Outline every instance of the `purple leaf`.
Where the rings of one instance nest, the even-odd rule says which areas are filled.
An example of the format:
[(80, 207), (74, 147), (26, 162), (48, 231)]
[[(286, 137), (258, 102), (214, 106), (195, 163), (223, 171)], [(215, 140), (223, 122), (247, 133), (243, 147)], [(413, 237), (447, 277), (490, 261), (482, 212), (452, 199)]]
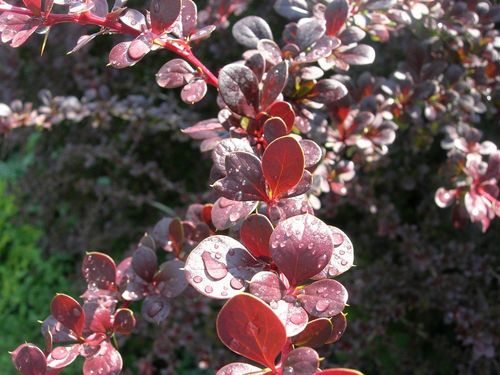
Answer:
[(259, 52), (264, 58), (267, 61), (273, 65), (279, 64), (282, 60), (282, 53), (280, 47), (272, 40), (267, 39), (263, 39), (258, 42), (257, 48)]
[(286, 358), (283, 364), (283, 373), (292, 373), (295, 375), (307, 375), (314, 374), (318, 370), (319, 362), (319, 357), (316, 351), (312, 349), (307, 347), (303, 347), (291, 351)]
[(375, 59), (375, 50), (370, 46), (361, 44), (353, 48), (345, 51), (341, 53), (339, 57), (345, 62), (350, 65), (363, 65), (372, 64)]
[(254, 274), (258, 272), (261, 267), (240, 242), (226, 236), (215, 235), (205, 239), (191, 252), (186, 261), (185, 271), (188, 282), (201, 293), (209, 297), (221, 299), (229, 298), (242, 292), (245, 288), (246, 280), (250, 280)]
[(197, 6), (195, 2), (191, 0), (182, 0), (181, 16), (182, 30), (182, 35), (185, 37), (189, 36), (192, 32), (196, 30), (197, 22), (197, 16), (198, 12), (197, 10)]
[(128, 67), (134, 65), (138, 60), (133, 59), (129, 54), (128, 50), (132, 42), (128, 41), (129, 42), (122, 42), (114, 46), (110, 52), (109, 57), (109, 64), (114, 67), (119, 69)]
[(80, 350), (80, 344), (77, 344), (69, 346), (62, 346), (54, 348), (47, 357), (47, 365), (51, 368), (57, 369), (61, 369), (69, 365), (78, 357)]
[(250, 48), (255, 48), (260, 39), (268, 39), (272, 40), (273, 38), (272, 32), (269, 26), (265, 20), (259, 17), (255, 16), (249, 16), (240, 20), (234, 24), (232, 31), (233, 36), (236, 40), (238, 42), (244, 46)]
[(116, 265), (112, 258), (105, 254), (97, 252), (92, 252), (86, 254), (82, 264), (82, 273), (86, 281), (90, 288), (104, 289), (105, 290), (115, 289), (116, 273)]
[(156, 80), (159, 86), (166, 88), (173, 88), (180, 87), (186, 84), (192, 80), (194, 76), (194, 70), (188, 63), (181, 59), (173, 59), (164, 64), (160, 69), (156, 75)]
[(347, 19), (349, 12), (349, 3), (345, 0), (334, 0), (330, 3), (329, 3), (325, 10), (326, 30), (326, 34), (329, 36), (334, 36), (338, 33), (345, 23)]
[(218, 191), (223, 196), (231, 200), (248, 201), (265, 200), (267, 197), (265, 181), (262, 172), (260, 160), (255, 155), (244, 152), (234, 152), (226, 156), (225, 169), (226, 167), (227, 176), (217, 181), (213, 185), (214, 189)]
[(314, 282), (303, 289), (304, 293), (298, 295), (298, 299), (302, 302), (304, 309), (310, 314), (317, 317), (331, 317), (340, 313), (341, 313), (344, 308), (348, 298), (347, 290), (338, 281), (327, 279)]
[(299, 141), (300, 144), (303, 150), (305, 161), (305, 168), (309, 170), (313, 170), (316, 165), (320, 162), (323, 156), (323, 152), (320, 146), (315, 142), (311, 140), (304, 139)]
[(203, 99), (206, 94), (207, 90), (207, 86), (206, 82), (202, 79), (195, 79), (183, 87), (181, 94), (181, 98), (185, 103), (189, 104), (193, 104)]
[(141, 310), (142, 315), (146, 321), (159, 325), (167, 318), (170, 312), (170, 303), (168, 299), (164, 297), (157, 295), (153, 295), (151, 296), (147, 296), (143, 302)]
[(301, 50), (303, 50), (310, 46), (317, 41), (324, 35), (325, 31), (325, 25), (317, 19), (313, 19), (299, 24), (297, 31), (296, 40)]
[(225, 163), (227, 156), (233, 152), (240, 151), (249, 153), (253, 153), (252, 147), (250, 145), (247, 139), (233, 138), (229, 138), (221, 141), (218, 144), (214, 149), (212, 153), (212, 158), (213, 164), (217, 171), (223, 175), (227, 175)]
[(135, 326), (136, 320), (133, 311), (127, 308), (120, 308), (114, 313), (113, 328), (114, 332), (126, 335), (130, 334)]
[(203, 40), (209, 37), (214, 30), (215, 32), (216, 26), (214, 25), (208, 25), (197, 31), (192, 35), (191, 35), (189, 39), (190, 41), (194, 41)]
[(308, 214), (293, 217), (280, 222), (276, 227), (271, 236), (270, 241), (270, 252), (274, 261), (278, 267), (280, 271), (284, 273), (292, 286), (296, 286), (320, 272), (327, 265), (332, 253), (333, 247), (333, 239), (329, 227), (317, 218)]
[(134, 39), (130, 44), (128, 50), (128, 54), (130, 58), (137, 61), (141, 59), (150, 51), (150, 47), (147, 43), (140, 39)]
[(266, 216), (258, 214), (255, 214), (248, 217), (241, 226), (240, 231), (240, 237), (241, 241), (249, 250), (252, 255), (257, 258), (270, 258), (269, 249), (269, 239), (273, 231), (273, 226)]
[(249, 364), (237, 362), (226, 365), (217, 371), (216, 375), (226, 375), (249, 374), (254, 374), (252, 373), (258, 374), (258, 373), (263, 370), (255, 366)]
[(330, 344), (335, 342), (339, 340), (345, 331), (347, 326), (347, 321), (346, 316), (342, 313), (340, 313), (332, 318), (331, 320), (332, 326), (333, 324), (332, 332), (329, 338), (326, 342), (326, 344)]
[(214, 203), (211, 213), (211, 218), (214, 225), (218, 230), (224, 230), (236, 225), (245, 219), (257, 207), (257, 202), (253, 201), (246, 201), (244, 202), (231, 200), (221, 197)]
[(161, 34), (169, 29), (179, 16), (181, 11), (181, 0), (152, 0), (150, 8), (150, 12), (151, 20), (152, 31), (156, 34)]
[(142, 29), (146, 27), (146, 20), (144, 15), (140, 12), (134, 9), (128, 8), (120, 17), (120, 21), (124, 24), (138, 31), (142, 31)]
[(344, 84), (334, 79), (323, 79), (317, 83), (315, 87), (310, 91), (308, 95), (308, 99), (321, 103), (331, 103), (336, 101), (347, 95), (348, 91)]
[(230, 64), (222, 68), (219, 74), (219, 91), (224, 101), (230, 109), (238, 114), (250, 117), (254, 117), (258, 106), (259, 98), (259, 91), (257, 78), (253, 72), (247, 66), (236, 64)]
[(147, 282), (152, 281), (153, 277), (157, 270), (158, 265), (157, 258), (155, 251), (145, 246), (141, 246), (134, 251), (131, 264), (133, 269), (137, 275)]
[(332, 234), (334, 246), (333, 252), (328, 264), (315, 278), (315, 279), (331, 277), (335, 277), (347, 271), (352, 267), (354, 260), (354, 253), (352, 243), (345, 233), (336, 227), (330, 226)]
[(260, 101), (260, 105), (263, 110), (270, 106), (278, 97), (284, 88), (287, 81), (288, 75), (288, 64), (285, 60), (272, 68), (267, 72), (266, 77), (263, 82), (262, 95)]
[(318, 318), (309, 322), (303, 331), (293, 338), (293, 342), (295, 346), (320, 347), (324, 345), (331, 337), (333, 327), (330, 319), (324, 318)]
[(86, 359), (83, 366), (83, 374), (86, 375), (100, 374), (111, 375), (119, 375), (121, 371), (123, 363), (119, 352), (107, 341), (103, 341), (98, 352), (94, 355)]
[(184, 274), (184, 262), (176, 259), (162, 263), (158, 272), (154, 277), (157, 287), (162, 296), (169, 298), (173, 298), (181, 294), (186, 288), (188, 284)]
[(284, 136), (288, 134), (288, 129), (285, 123), (281, 118), (277, 117), (271, 117), (264, 123), (263, 128), (263, 135), (266, 141), (270, 143), (276, 139)]
[(251, 280), (249, 285), (249, 289), (250, 293), (268, 303), (280, 301), (284, 297), (286, 293), (286, 287), (280, 279), (276, 273), (268, 271), (263, 271), (254, 275)]
[(23, 375), (45, 375), (47, 366), (45, 354), (35, 345), (28, 343), (21, 345), (12, 352), (11, 355), (13, 363), (17, 370)]
[(298, 334), (304, 330), (308, 322), (308, 316), (306, 311), (302, 307), (294, 305), (294, 302), (288, 302), (284, 300), (280, 300), (269, 303), (274, 313), (278, 316), (285, 327), (287, 337), (291, 337)]

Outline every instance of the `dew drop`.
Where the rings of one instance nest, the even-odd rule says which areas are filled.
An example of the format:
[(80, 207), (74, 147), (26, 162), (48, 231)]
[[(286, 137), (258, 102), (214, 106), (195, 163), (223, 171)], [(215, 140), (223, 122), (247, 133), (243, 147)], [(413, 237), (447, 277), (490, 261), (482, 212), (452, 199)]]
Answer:
[(230, 281), (230, 286), (234, 289), (238, 290), (243, 288), (244, 286), (244, 281), (238, 278), (232, 278)]
[(235, 255), (235, 250), (234, 249), (230, 249), (228, 252), (228, 255), (233, 256)]
[(298, 313), (291, 315), (290, 320), (293, 324), (298, 325), (304, 323), (304, 316), (302, 314)]
[(218, 252), (215, 254), (215, 258), (218, 259), (222, 258), (221, 257), (221, 253), (219, 252)]
[(216, 280), (220, 280), (226, 276), (228, 272), (227, 268), (225, 264), (216, 260), (212, 258), (211, 254), (207, 251), (202, 252), (202, 258), (205, 268), (207, 272), (210, 277)]
[(194, 282), (197, 283), (201, 283), (203, 280), (204, 279), (200, 276), (195, 276), (193, 279)]
[(228, 296), (228, 292), (225, 290), (224, 289), (221, 293), (221, 295), (225, 297)]
[(163, 304), (160, 302), (157, 301), (150, 305), (147, 312), (149, 316), (152, 317), (156, 316), (162, 309), (163, 308)]
[(229, 216), (229, 220), (232, 222), (233, 222), (237, 221), (240, 217), (239, 213), (237, 212), (231, 212)]
[(347, 266), (348, 262), (346, 260), (342, 260), (341, 263), (342, 266)]
[(270, 307), (274, 309), (278, 308), (278, 304), (277, 301), (273, 300), (270, 302)]
[(57, 347), (51, 352), (51, 356), (56, 360), (61, 360), (67, 357), (67, 349), (64, 347)]
[(213, 287), (212, 287), (209, 285), (207, 285), (204, 289), (205, 292), (208, 293), (212, 293), (213, 291)]
[(315, 308), (318, 312), (322, 312), (326, 310), (330, 304), (329, 301), (325, 300), (320, 300), (316, 303)]

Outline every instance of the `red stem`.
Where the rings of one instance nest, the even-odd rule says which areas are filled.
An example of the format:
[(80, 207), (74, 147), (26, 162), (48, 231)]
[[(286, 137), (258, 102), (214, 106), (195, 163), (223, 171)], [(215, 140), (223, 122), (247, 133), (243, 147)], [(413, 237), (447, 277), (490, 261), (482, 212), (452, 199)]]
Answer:
[[(122, 23), (116, 20), (111, 20), (97, 16), (89, 12), (73, 15), (65, 14), (57, 14), (51, 13), (47, 15), (43, 13), (40, 17), (43, 20), (42, 25), (47, 26), (63, 23), (75, 23), (83, 25), (96, 25), (107, 29), (118, 34), (130, 35), (134, 37), (140, 36), (141, 32)], [(216, 88), (218, 88), (218, 81), (216, 76), (193, 54), (189, 45), (182, 40), (178, 39), (172, 39), (172, 41), (155, 41), (164, 48), (173, 52), (182, 57), (197, 68), (202, 74), (206, 82)], [(0, 1), (0, 13), (7, 12), (18, 14), (27, 15), (36, 18), (38, 17), (30, 9), (14, 6)]]

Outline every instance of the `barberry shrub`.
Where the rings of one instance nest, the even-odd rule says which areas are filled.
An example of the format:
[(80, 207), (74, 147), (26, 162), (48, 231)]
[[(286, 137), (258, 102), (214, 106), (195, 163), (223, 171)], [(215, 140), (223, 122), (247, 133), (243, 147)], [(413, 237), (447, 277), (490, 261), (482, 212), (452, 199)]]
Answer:
[[(414, 50), (421, 59), (403, 64), (389, 80), (365, 74), (354, 83), (345, 75), (326, 75), (332, 70), (345, 74), (352, 66), (373, 64), (376, 50), (362, 41), (368, 32), (374, 40), (384, 41), (414, 21), (451, 35), (464, 32), (445, 16), (447, 8), (438, 1), (426, 5), (412, 1), (351, 2), (340, 0), (324, 2), (276, 1), (275, 10), (290, 20), (279, 39), (265, 20), (252, 15), (235, 22), (232, 31), (237, 42), (247, 48), (241, 61), (222, 67), (216, 77), (194, 54), (191, 48), (224, 24), (230, 13), (241, 11), (246, 2), (211, 1), (200, 16), (193, 0), (154, 0), (146, 13), (125, 6), (124, 1), (117, 1), (110, 10), (105, 0), (45, 2), (25, 0), (23, 8), (0, 1), (0, 40), (17, 48), (36, 32), (47, 35), (50, 29), (61, 22), (99, 26), (98, 32), (80, 37), (72, 53), (105, 34), (123, 34), (131, 39), (114, 45), (109, 54), (109, 65), (118, 69), (134, 65), (150, 53), (164, 48), (179, 56), (166, 62), (156, 74), (156, 82), (164, 88), (180, 88), (181, 99), (191, 105), (203, 99), (210, 85), (218, 90), (219, 116), (199, 122), (183, 131), (201, 142), (200, 148), (212, 156), (211, 186), (218, 195), (216, 202), (190, 205), (184, 218), (166, 217), (141, 239), (132, 255), (117, 263), (107, 255), (94, 251), (85, 256), (81, 270), (88, 285), (81, 302), (61, 293), (50, 302), (51, 315), (43, 322), (44, 350), (26, 343), (11, 352), (14, 365), (23, 374), (57, 374), (79, 356), (84, 357), (83, 373), (118, 374), (123, 365), (115, 338), (132, 334), (136, 325), (135, 302), (142, 300), (141, 317), (156, 325), (168, 319), (172, 300), (190, 287), (210, 298), (228, 300), (218, 314), (215, 330), (226, 347), (261, 366), (240, 362), (224, 365), (217, 374), (269, 373), (278, 374), (357, 374), (353, 369), (321, 369), (321, 361), (315, 348), (338, 341), (346, 327), (347, 289), (334, 279), (354, 265), (353, 246), (347, 234), (313, 216), (321, 191), (344, 197), (358, 170), (384, 157), (395, 139), (399, 121), (419, 123), (424, 117), (442, 125), (452, 142), (442, 142), (452, 159), (467, 160), (462, 177), (453, 178), (457, 189), (436, 191), (436, 203), (443, 208), (454, 203), (485, 231), (493, 218), (500, 215), (498, 201), (499, 157), (493, 142), (480, 142), (480, 132), (448, 125), (448, 121), (464, 122), (489, 109), (475, 104), (479, 96), (493, 93), (498, 62), (494, 43), (481, 43), (475, 52), (487, 61), (481, 77), (477, 75), (465, 103), (456, 101), (465, 87), (455, 83), (466, 73), (456, 64), (449, 64), (419, 46)], [(498, 19), (498, 9), (485, 2), (468, 7), (457, 1), (451, 16), (474, 27), (471, 38), (495, 38), (494, 24)], [(4, 131), (19, 125), (19, 117), (6, 105), (0, 106), (0, 115)], [(451, 119), (444, 116), (448, 106), (459, 108)]]

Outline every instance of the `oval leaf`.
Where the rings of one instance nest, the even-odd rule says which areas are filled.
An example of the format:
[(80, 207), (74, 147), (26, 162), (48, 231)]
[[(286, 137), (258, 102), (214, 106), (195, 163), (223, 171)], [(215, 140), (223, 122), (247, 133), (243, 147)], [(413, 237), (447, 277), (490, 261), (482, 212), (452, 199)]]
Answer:
[(249, 216), (243, 223), (240, 229), (240, 239), (254, 257), (259, 258), (261, 257), (266, 258), (270, 258), (269, 247), (269, 239), (273, 231), (273, 226), (266, 216), (258, 214), (254, 214)]
[(325, 279), (314, 282), (303, 289), (303, 294), (298, 295), (298, 298), (302, 303), (306, 311), (310, 314), (317, 317), (331, 317), (342, 312), (348, 299), (348, 293), (344, 286), (335, 280)]
[(240, 20), (234, 24), (232, 31), (233, 36), (235, 40), (244, 46), (250, 48), (255, 48), (260, 39), (273, 39), (272, 31), (269, 26), (265, 20), (259, 17), (255, 16), (249, 16)]
[(211, 219), (215, 227), (219, 230), (225, 230), (240, 223), (257, 207), (257, 202), (253, 201), (249, 201), (243, 202), (230, 200), (221, 196), (215, 203), (211, 211)]
[(232, 298), (223, 306), (218, 315), (216, 324), (218, 336), (225, 345), (235, 352), (259, 363), (271, 368), (275, 368), (275, 360), (286, 341), (286, 334), (284, 326), (268, 305), (256, 297), (243, 293)]
[(45, 356), (41, 349), (34, 345), (29, 343), (21, 345), (12, 352), (11, 355), (13, 363), (17, 370), (23, 375), (45, 375), (47, 365)]
[(76, 300), (69, 296), (64, 294), (57, 294), (53, 299), (51, 303), (51, 314), (55, 319), (74, 332), (78, 336), (82, 335), (83, 328), (85, 320), (85, 315), (83, 310), (79, 303)]
[(94, 288), (106, 290), (115, 289), (116, 273), (116, 267), (115, 263), (111, 257), (105, 254), (97, 252), (91, 252), (86, 254), (82, 264), (82, 273), (90, 289)]
[(262, 171), (270, 190), (269, 196), (275, 199), (279, 197), (296, 186), (301, 179), (304, 172), (304, 155), (301, 147), (297, 140), (290, 136), (286, 136), (277, 139), (268, 145), (262, 157)]
[(257, 78), (251, 69), (243, 65), (235, 64), (230, 64), (222, 68), (218, 76), (220, 94), (227, 105), (233, 112), (250, 117), (254, 117), (259, 103), (259, 91)]

